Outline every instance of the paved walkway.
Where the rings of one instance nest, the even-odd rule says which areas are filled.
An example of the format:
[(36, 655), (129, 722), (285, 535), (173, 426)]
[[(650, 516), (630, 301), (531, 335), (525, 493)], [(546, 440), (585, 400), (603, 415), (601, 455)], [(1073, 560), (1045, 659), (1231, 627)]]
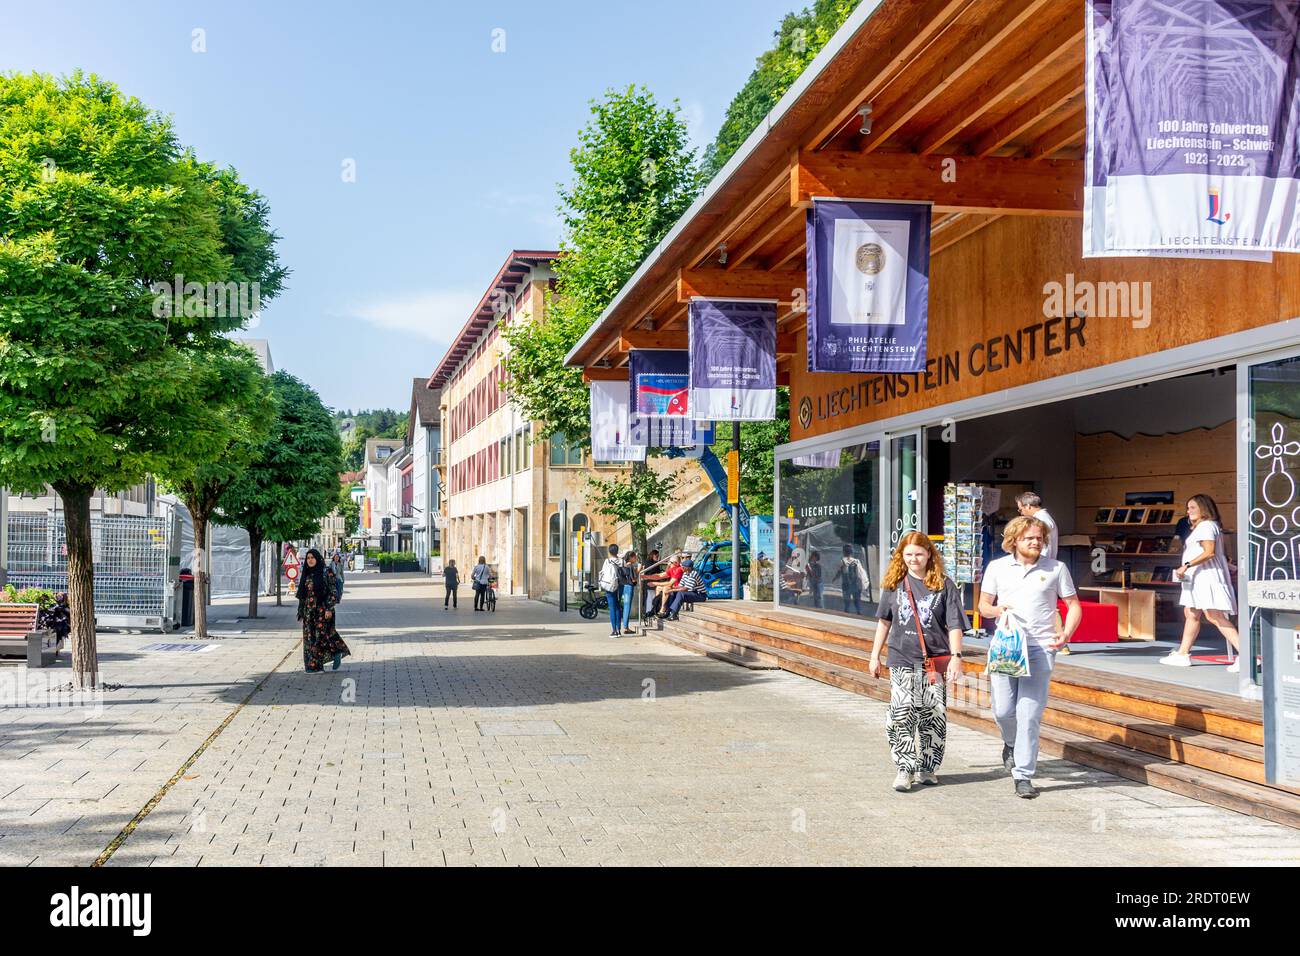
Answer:
[(338, 673), (302, 674), (291, 609), (204, 654), (140, 650), (154, 638), (101, 636), (117, 666), (103, 714), (82, 720), (34, 711), (0, 727), (0, 864), (89, 863), (260, 682), (260, 687), (110, 858), (109, 865), (817, 864), (1275, 864), (1300, 862), (1300, 833), (1059, 760), (1043, 760), (1039, 801), (1018, 801), (1000, 768), (998, 741), (976, 731), (952, 726), (941, 786), (896, 795), (883, 729), (885, 705), (791, 675), (749, 671), (689, 654), (650, 637), (610, 640), (601, 621), (590, 624), (538, 603), (503, 598), (495, 615), (445, 611), (424, 580), (356, 575), (340, 612), (340, 627), (354, 652)]

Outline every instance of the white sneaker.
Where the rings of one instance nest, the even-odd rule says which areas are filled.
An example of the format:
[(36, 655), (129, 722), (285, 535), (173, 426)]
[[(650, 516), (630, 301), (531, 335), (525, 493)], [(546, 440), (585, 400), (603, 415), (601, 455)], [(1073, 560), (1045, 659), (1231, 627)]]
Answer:
[(1191, 666), (1191, 659), (1189, 654), (1180, 654), (1176, 650), (1158, 660), (1160, 664), (1179, 667), (1187, 667)]
[(893, 789), (899, 792), (906, 792), (910, 790), (912, 783), (912, 776), (908, 771), (899, 770), (893, 784)]
[(919, 773), (917, 780), (920, 784), (928, 786), (937, 786), (939, 782), (936, 771), (923, 771)]
[(1232, 663), (1227, 666), (1226, 671), (1228, 673), (1239, 673), (1240, 669), (1240, 658), (1236, 658)]

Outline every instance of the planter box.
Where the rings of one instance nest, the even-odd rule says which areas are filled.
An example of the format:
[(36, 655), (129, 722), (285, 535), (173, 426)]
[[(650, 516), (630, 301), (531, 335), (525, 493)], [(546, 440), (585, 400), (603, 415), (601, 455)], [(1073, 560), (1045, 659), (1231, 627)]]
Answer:
[(380, 561), (380, 568), (381, 573), (394, 572), (417, 572), (421, 570), (418, 561), (414, 560), (393, 562), (391, 561)]

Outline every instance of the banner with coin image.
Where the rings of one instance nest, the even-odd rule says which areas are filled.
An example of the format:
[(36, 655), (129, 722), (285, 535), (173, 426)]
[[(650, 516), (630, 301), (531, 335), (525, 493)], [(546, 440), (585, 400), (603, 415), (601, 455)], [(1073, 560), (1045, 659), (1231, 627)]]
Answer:
[(931, 206), (927, 203), (889, 203), (865, 201), (816, 200), (807, 217), (808, 370), (812, 372), (852, 372), (907, 373), (924, 371), (927, 356), (928, 290)]

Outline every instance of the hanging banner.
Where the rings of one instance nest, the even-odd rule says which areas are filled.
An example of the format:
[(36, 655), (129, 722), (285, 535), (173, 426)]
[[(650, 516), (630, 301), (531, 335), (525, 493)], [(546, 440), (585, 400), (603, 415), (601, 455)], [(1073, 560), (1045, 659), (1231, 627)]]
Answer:
[(1086, 141), (1083, 255), (1087, 257), (1148, 255), (1270, 260), (1270, 252), (1300, 250), (1300, 224), (1296, 217), (1297, 189), (1300, 185), (1298, 54), (1295, 3), (1266, 4), (1241, 0), (1087, 0)]
[(869, 372), (902, 373), (925, 371), (928, 318), (928, 284), (931, 208), (929, 204), (828, 200), (815, 200), (807, 219), (808, 319), (807, 323), (808, 367), (809, 372)]
[(590, 426), (592, 459), (599, 462), (616, 462), (645, 461), (647, 447), (631, 444), (630, 437), (628, 407), (629, 394), (626, 383), (618, 381), (592, 381), (590, 385)]
[(689, 406), (693, 414), (710, 420), (745, 421), (771, 421), (776, 415), (776, 357), (777, 313), (775, 301), (693, 298), (689, 305)]
[(634, 349), (629, 353), (630, 413), (640, 418), (687, 419), (691, 417), (688, 403), (690, 362), (688, 350), (646, 349)]
[(645, 418), (629, 415), (629, 441), (633, 446), (644, 447), (689, 449), (713, 444), (715, 439), (714, 423), (687, 419)]

